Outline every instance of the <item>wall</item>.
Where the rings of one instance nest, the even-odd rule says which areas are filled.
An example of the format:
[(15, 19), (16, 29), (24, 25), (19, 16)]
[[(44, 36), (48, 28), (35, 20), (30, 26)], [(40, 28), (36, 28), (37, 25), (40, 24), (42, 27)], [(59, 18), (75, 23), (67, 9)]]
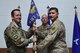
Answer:
[[(77, 6), (78, 18), (80, 22), (80, 1), (78, 0), (72, 0), (74, 1), (70, 0), (34, 0), (35, 3), (39, 12), (40, 16), (42, 16), (42, 14), (47, 14), (47, 6), (53, 7), (57, 7), (59, 10), (59, 19), (64, 22), (66, 29), (66, 39), (68, 47), (72, 47), (72, 40), (73, 30), (74, 16), (74, 12), (75, 14), (74, 9), (75, 4)], [(22, 25), (23, 29), (27, 30), (28, 28), (27, 23), (27, 19), (30, 7), (30, 4), (31, 0), (0, 0), (0, 48), (6, 48), (6, 45), (4, 39), (4, 34), (3, 34), (5, 29), (11, 21), (11, 15), (10, 17), (11, 10), (17, 8), (18, 6), (19, 5), (20, 5), (22, 14)], [(40, 19), (38, 20), (37, 21), (37, 26), (41, 25), (41, 23)], [(32, 44), (31, 44), (27, 47), (31, 48), (32, 46)]]

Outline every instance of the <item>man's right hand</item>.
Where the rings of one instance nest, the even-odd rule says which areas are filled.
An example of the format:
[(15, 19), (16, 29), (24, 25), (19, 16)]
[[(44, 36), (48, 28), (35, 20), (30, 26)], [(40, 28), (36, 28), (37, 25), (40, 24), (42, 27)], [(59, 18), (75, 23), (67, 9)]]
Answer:
[(37, 40), (37, 38), (34, 34), (32, 40), (34, 42), (38, 41)]
[(33, 26), (33, 30), (34, 32), (38, 32), (38, 30), (36, 26)]

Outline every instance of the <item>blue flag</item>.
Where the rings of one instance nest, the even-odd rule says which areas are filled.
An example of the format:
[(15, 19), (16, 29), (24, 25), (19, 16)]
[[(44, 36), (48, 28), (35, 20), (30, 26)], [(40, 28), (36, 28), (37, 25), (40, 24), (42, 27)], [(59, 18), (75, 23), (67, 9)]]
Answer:
[(72, 53), (80, 53), (80, 28), (78, 19), (76, 10), (75, 9), (75, 14), (74, 25), (73, 36), (72, 49)]
[(30, 26), (37, 20), (35, 19), (40, 19), (40, 17), (37, 9), (35, 4), (33, 0), (31, 1), (31, 5), (28, 17), (27, 24), (29, 26)]
[(50, 18), (48, 13), (48, 23), (50, 26)]

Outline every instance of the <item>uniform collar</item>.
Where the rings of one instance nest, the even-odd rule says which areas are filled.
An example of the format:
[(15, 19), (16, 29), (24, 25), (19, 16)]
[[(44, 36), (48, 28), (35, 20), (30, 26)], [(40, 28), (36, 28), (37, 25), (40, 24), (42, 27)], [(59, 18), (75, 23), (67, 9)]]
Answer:
[(58, 17), (51, 25), (53, 25), (57, 22), (59, 21)]
[(17, 27), (19, 27), (14, 21), (10, 22)]

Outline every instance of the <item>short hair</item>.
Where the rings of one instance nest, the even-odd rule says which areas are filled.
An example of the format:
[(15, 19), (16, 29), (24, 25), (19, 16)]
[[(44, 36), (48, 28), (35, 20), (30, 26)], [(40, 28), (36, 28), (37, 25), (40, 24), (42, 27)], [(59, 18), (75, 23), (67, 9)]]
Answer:
[(58, 8), (54, 7), (50, 7), (52, 8), (49, 8), (48, 12), (49, 14), (49, 11), (54, 10), (58, 13)]
[(49, 17), (45, 14), (41, 15), (44, 16)]
[(11, 16), (14, 17), (14, 11), (20, 11), (20, 9), (13, 9), (11, 13)]

